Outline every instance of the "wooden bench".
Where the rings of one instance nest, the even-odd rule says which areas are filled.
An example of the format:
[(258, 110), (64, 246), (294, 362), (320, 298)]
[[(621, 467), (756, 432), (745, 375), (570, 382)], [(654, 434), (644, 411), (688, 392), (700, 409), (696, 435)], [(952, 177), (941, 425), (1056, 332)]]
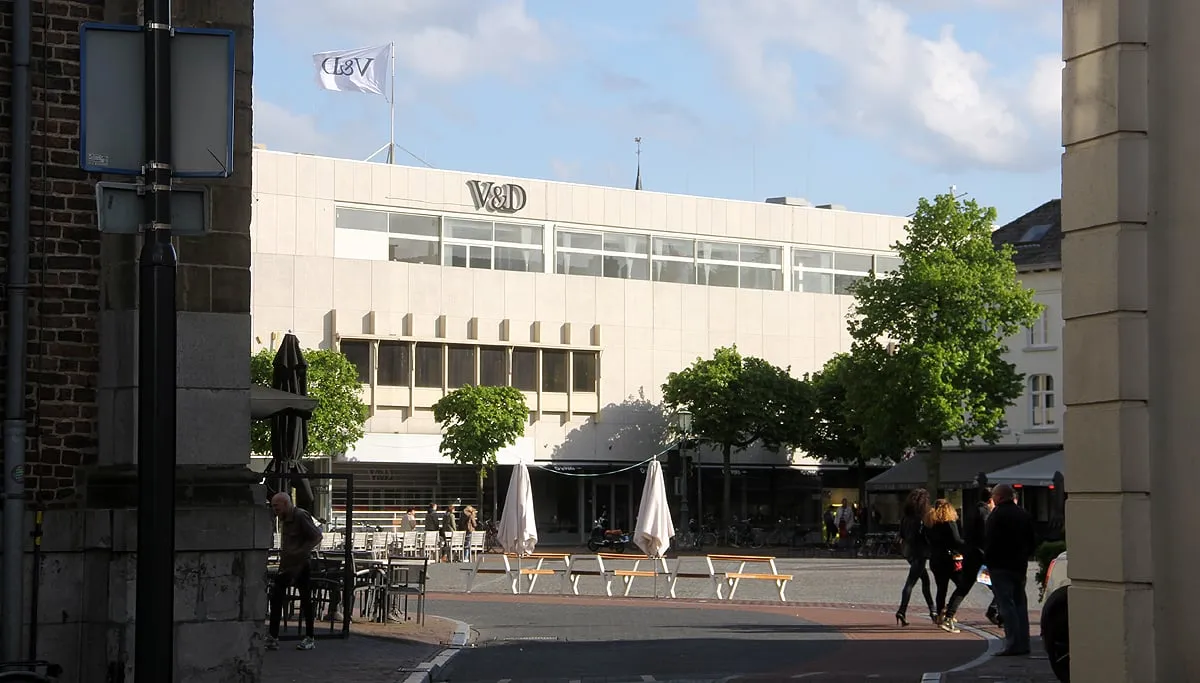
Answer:
[[(718, 598), (732, 600), (741, 581), (751, 580), (774, 581), (780, 600), (786, 602), (786, 586), (794, 577), (790, 574), (782, 574), (777, 570), (774, 557), (764, 556), (719, 555), (706, 555), (710, 572), (717, 584)], [(738, 565), (737, 570), (719, 569), (717, 565), (730, 565), (734, 563)], [(748, 565), (762, 567), (765, 571), (760, 572), (746, 571)], [(730, 589), (727, 599), (722, 597), (722, 583)]]
[[(652, 558), (646, 555), (639, 555), (600, 553), (596, 557), (606, 583), (606, 594), (612, 597), (612, 584), (615, 579), (621, 579), (624, 585), (623, 596), (627, 597), (632, 588), (633, 580), (639, 577), (656, 579), (660, 575), (667, 576), (668, 570), (664, 558)], [(613, 564), (618, 563), (632, 563), (632, 567), (606, 566), (606, 562)], [(643, 562), (650, 562), (653, 568), (648, 570), (641, 568)]]
[(674, 571), (669, 573), (669, 594), (671, 598), (677, 598), (676, 591), (676, 586), (679, 579), (704, 579), (712, 582), (718, 599), (722, 598), (723, 579), (714, 575), (711, 566), (707, 566), (702, 570), (698, 568), (691, 571), (684, 571), (684, 563), (689, 560), (699, 560), (699, 557), (680, 557), (676, 562)]
[[(533, 554), (522, 556), (510, 553), (500, 554), (492, 554), (480, 553), (470, 567), (464, 568), (469, 574), (466, 590), (467, 594), (471, 592), (477, 575), (482, 574), (491, 574), (504, 575), (510, 579), (510, 589), (513, 594), (520, 594), (521, 578), (525, 576), (531, 577), (528, 591), (532, 591), (539, 576), (563, 575), (563, 585), (560, 591), (564, 591), (570, 568), (570, 556), (563, 554)], [(547, 561), (561, 561), (565, 565), (561, 568), (545, 567)], [(485, 566), (489, 560), (500, 560), (503, 566)], [(532, 562), (534, 566), (527, 566)]]

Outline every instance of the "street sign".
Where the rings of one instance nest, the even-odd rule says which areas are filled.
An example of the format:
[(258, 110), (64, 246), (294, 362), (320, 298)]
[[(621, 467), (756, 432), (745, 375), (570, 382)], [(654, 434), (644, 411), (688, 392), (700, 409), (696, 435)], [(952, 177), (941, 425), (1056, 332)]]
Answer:
[[(117, 234), (137, 234), (143, 221), (143, 203), (146, 197), (135, 183), (101, 181), (96, 183), (98, 226), (101, 232)], [(211, 228), (210, 195), (208, 186), (176, 185), (172, 187), (171, 208), (171, 229), (174, 236), (196, 236), (206, 234)]]
[[(141, 26), (83, 23), (80, 34), (81, 82), (81, 141), (80, 166), (84, 171), (122, 175), (140, 175), (145, 161), (145, 98), (144, 32)], [(177, 177), (222, 178), (232, 174), (234, 117), (234, 32), (229, 30), (176, 28), (171, 40), (171, 133), (173, 175)]]

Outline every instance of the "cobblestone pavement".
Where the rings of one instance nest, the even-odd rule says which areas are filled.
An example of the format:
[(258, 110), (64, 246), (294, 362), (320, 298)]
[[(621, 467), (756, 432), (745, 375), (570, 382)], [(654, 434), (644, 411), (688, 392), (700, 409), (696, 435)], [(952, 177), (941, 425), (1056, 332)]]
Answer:
[(316, 649), (309, 651), (295, 651), (296, 641), (281, 641), (279, 650), (265, 652), (261, 683), (396, 683), (404, 680), (416, 665), (429, 659), (442, 649), (441, 643), (448, 642), (454, 629), (454, 622), (430, 616), (423, 627), (407, 622), (403, 624), (354, 624), (351, 639), (319, 639)]

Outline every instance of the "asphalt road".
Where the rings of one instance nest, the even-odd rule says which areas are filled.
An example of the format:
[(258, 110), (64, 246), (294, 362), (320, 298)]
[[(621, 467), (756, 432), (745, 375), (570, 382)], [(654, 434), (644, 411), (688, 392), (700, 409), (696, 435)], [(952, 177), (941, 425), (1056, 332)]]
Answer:
[(924, 624), (897, 629), (889, 614), (868, 610), (616, 599), (578, 597), (445, 594), (429, 596), (429, 612), (470, 623), (476, 633), (475, 647), (460, 651), (438, 679), (447, 683), (555, 683), (708, 681), (725, 680), (891, 681), (917, 683), (924, 672), (946, 670), (975, 658), (986, 650), (984, 641), (967, 634), (952, 637)]

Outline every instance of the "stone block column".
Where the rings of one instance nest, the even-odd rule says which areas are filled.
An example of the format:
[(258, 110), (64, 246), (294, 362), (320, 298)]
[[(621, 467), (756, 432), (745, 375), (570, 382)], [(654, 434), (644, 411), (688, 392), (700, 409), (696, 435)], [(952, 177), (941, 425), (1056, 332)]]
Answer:
[(1200, 592), (1190, 577), (1198, 557), (1192, 537), (1200, 528), (1193, 489), (1200, 476), (1200, 461), (1194, 457), (1196, 413), (1200, 408), (1200, 310), (1195, 303), (1200, 274), (1194, 260), (1200, 249), (1200, 193), (1196, 189), (1200, 155), (1200, 80), (1188, 71), (1200, 56), (1200, 42), (1187, 32), (1200, 25), (1200, 5), (1191, 0), (1065, 0), (1064, 5), (1063, 189), (1064, 345), (1069, 565), (1073, 679), (1083, 681), (1138, 682), (1200, 680), (1200, 652), (1192, 644)]

